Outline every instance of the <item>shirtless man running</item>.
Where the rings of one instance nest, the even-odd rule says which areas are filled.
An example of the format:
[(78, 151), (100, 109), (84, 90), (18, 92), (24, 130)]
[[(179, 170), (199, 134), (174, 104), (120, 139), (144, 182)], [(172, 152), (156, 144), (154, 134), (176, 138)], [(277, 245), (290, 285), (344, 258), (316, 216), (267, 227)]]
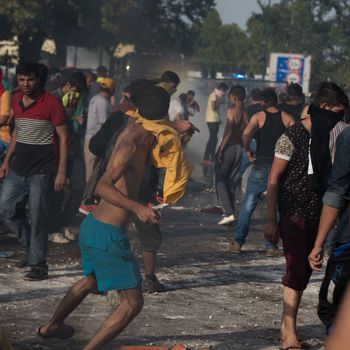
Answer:
[[(120, 297), (120, 305), (103, 323), (97, 332), (83, 350), (91, 350), (100, 349), (122, 331), (140, 311), (143, 305), (143, 299), (140, 287), (141, 279), (137, 263), (131, 251), (125, 228), (128, 223), (130, 214), (136, 215), (141, 221), (156, 224), (160, 219), (160, 214), (155, 210), (138, 203), (139, 187), (143, 177), (146, 164), (150, 158), (150, 151), (156, 143), (155, 137), (134, 121), (130, 121), (126, 128), (119, 137), (116, 144), (107, 169), (96, 187), (96, 193), (102, 200), (89, 216), (82, 223), (80, 229), (80, 247), (84, 278), (75, 283), (62, 300), (48, 324), (38, 329), (38, 334), (43, 337), (68, 338), (74, 334), (74, 330), (71, 326), (64, 324), (64, 320), (83, 300), (90, 293), (95, 291), (102, 292), (117, 290)], [(143, 104), (139, 104), (139, 113), (143, 116), (151, 116), (153, 120), (162, 119), (167, 114), (170, 98), (163, 88), (153, 87), (142, 91), (142, 98)]]
[(226, 125), (223, 138), (218, 150), (215, 168), (215, 186), (219, 202), (224, 212), (224, 217), (217, 223), (220, 225), (225, 225), (229, 224), (235, 220), (234, 211), (236, 185), (239, 178), (242, 156), (242, 135), (248, 121), (247, 113), (244, 108), (244, 102), (246, 95), (244, 87), (239, 85), (231, 87), (229, 94), (229, 98), (231, 103), (231, 107), (227, 112), (227, 116)]

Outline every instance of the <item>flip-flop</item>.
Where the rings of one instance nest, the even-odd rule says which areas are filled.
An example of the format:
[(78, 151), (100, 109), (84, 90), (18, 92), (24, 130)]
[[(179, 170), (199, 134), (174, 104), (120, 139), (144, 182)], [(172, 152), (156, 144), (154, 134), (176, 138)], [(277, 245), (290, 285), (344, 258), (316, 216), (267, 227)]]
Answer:
[(36, 331), (37, 335), (41, 337), (41, 338), (48, 339), (52, 338), (61, 339), (65, 339), (69, 338), (73, 336), (75, 331), (73, 327), (69, 325), (63, 324), (53, 332), (47, 335), (43, 335), (40, 331), (42, 327), (38, 327)]

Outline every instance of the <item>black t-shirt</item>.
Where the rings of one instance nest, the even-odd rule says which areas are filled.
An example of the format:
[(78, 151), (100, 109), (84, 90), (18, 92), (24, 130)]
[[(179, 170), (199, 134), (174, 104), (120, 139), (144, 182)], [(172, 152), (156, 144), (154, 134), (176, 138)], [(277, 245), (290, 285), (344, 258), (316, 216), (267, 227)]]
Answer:
[(246, 107), (245, 109), (248, 115), (249, 121), (253, 115), (257, 113), (262, 111), (263, 110), (262, 106), (258, 103), (254, 103), (256, 104), (252, 104)]

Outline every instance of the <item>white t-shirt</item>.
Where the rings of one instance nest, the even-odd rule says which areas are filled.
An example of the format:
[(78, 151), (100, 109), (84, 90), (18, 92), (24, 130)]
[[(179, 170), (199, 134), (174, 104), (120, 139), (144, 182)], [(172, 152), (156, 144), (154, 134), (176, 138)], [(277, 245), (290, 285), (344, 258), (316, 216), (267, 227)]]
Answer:
[(175, 99), (171, 99), (168, 112), (170, 121), (174, 121), (175, 120), (177, 115), (180, 114), (183, 118), (184, 110), (179, 100)]

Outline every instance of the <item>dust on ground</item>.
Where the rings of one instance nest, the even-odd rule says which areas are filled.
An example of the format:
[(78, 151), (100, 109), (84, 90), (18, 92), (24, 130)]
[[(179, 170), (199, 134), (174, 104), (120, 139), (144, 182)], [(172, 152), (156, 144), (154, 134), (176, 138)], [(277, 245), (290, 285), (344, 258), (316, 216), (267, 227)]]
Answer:
[[(263, 229), (264, 205), (260, 204), (254, 215), (247, 243), (241, 255), (234, 255), (226, 250), (234, 227), (220, 227), (216, 224), (220, 216), (199, 212), (198, 207), (210, 206), (215, 202), (213, 193), (199, 192), (190, 192), (176, 207), (164, 209), (162, 226), (163, 243), (159, 253), (157, 277), (168, 286), (169, 292), (145, 296), (145, 306), (141, 313), (121, 335), (105, 349), (115, 349), (118, 344), (148, 344), (172, 346), (176, 343), (182, 343), (193, 350), (209, 346), (216, 350), (270, 350), (279, 348), (278, 337), (282, 306), (281, 299), (281, 280), (284, 269), (284, 258), (269, 258), (264, 253)], [(16, 349), (67, 349), (71, 350), (82, 349), (108, 314), (117, 306), (118, 298), (115, 292), (105, 296), (90, 295), (66, 321), (77, 329), (74, 337), (64, 341), (40, 339), (35, 332), (36, 328), (46, 322), (69, 287), (81, 277), (78, 244), (59, 245), (50, 243), (49, 250), (50, 279), (42, 282), (29, 282), (22, 279), (24, 270), (13, 267), (16, 257), (0, 260), (0, 325), (5, 329)], [(323, 349), (324, 332), (316, 314), (319, 286), (324, 274), (314, 274), (311, 282), (304, 295), (299, 312), (298, 327), (300, 337), (310, 343), (312, 349)], [(18, 252), (16, 240), (10, 234), (2, 234), (0, 238), (1, 250), (8, 249)], [(129, 235), (142, 269), (142, 262), (134, 231), (131, 226)]]

